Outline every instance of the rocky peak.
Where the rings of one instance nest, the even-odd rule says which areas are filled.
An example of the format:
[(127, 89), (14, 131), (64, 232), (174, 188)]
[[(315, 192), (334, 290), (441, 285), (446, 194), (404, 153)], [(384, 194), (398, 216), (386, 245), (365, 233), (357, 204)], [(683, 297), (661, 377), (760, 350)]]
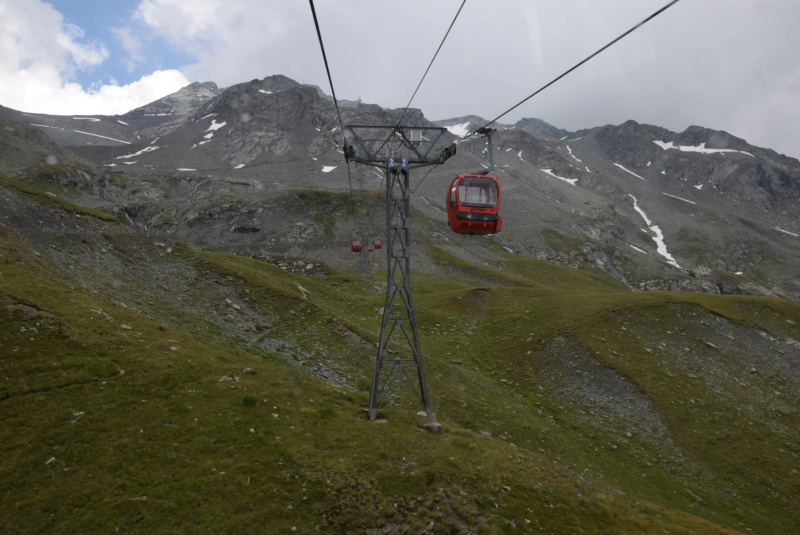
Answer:
[(122, 117), (169, 116), (188, 116), (206, 101), (220, 93), (219, 89), (214, 82), (194, 82), (174, 93), (127, 113)]
[[(217, 97), (209, 101), (194, 114), (192, 121), (199, 121), (212, 114), (216, 114), (216, 122), (231, 121), (246, 129), (266, 127), (287, 130), (292, 130), (306, 126), (320, 128), (327, 125), (333, 108), (333, 104), (321, 98), (315, 89), (301, 85), (287, 79), (287, 84), (279, 80), (275, 84), (257, 80), (230, 87)], [(265, 86), (274, 88), (281, 87), (286, 88), (276, 91), (264, 89)]]
[(622, 124), (614, 126), (609, 125), (579, 132), (575, 135), (590, 138), (597, 142), (602, 151), (610, 157), (611, 161), (636, 168), (642, 168), (648, 166), (663, 150), (653, 141), (668, 141), (672, 139), (673, 135), (669, 130), (655, 126), (643, 124), (630, 120)]
[(434, 123), (439, 126), (445, 127), (455, 134), (460, 136), (464, 136), (485, 125), (489, 121), (479, 116), (469, 115), (466, 116), (436, 121)]
[(675, 142), (676, 145), (697, 147), (702, 146), (711, 149), (725, 149), (741, 151), (750, 151), (755, 149), (744, 140), (736, 137), (724, 131), (714, 130), (699, 126), (694, 125), (689, 127), (676, 137)]
[(252, 80), (251, 84), (256, 83), (260, 85), (261, 90), (275, 92), (301, 87), (301, 84), (283, 75), (273, 75), (266, 77), (260, 81)]
[(537, 118), (523, 118), (514, 125), (513, 128), (526, 131), (532, 133), (540, 133), (559, 139), (564, 137), (570, 135), (570, 132), (553, 126), (542, 120)]

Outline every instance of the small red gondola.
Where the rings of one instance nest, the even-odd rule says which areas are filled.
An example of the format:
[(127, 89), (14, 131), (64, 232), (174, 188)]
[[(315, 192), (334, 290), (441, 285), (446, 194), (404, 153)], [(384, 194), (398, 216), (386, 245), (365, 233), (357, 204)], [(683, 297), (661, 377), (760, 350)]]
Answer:
[(351, 241), (351, 252), (361, 252), (363, 249), (363, 241), (359, 238), (353, 238)]
[(373, 245), (375, 249), (382, 249), (382, 240), (381, 238), (377, 238), (373, 240)]
[(496, 177), (480, 174), (457, 175), (451, 182), (448, 190), (446, 202), (449, 225), (454, 232), (461, 234), (485, 235), (501, 232), (503, 221), (498, 213), (500, 202), (500, 188), (499, 181)]

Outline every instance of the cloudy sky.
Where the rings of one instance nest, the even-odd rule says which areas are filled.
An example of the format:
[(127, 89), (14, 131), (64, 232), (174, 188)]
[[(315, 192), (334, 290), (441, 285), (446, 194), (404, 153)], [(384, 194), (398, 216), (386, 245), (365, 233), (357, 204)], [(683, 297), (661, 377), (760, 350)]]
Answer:
[[(173, 92), (192, 81), (213, 81), (223, 87), (278, 73), (330, 91), (309, 4), (304, 0), (0, 0), (0, 105), (28, 112), (60, 114), (121, 114)], [(569, 131), (632, 120), (680, 131), (694, 124), (730, 132), (755, 144), (800, 158), (800, 30), (800, 3), (796, 0), (684, 0), (500, 120), (510, 124), (524, 117), (536, 117)], [(434, 120), (474, 114), (491, 120), (669, 2), (665, 0), (468, 0), (412, 105)], [(403, 108), (412, 95), (463, 0), (315, 0), (337, 97)]]

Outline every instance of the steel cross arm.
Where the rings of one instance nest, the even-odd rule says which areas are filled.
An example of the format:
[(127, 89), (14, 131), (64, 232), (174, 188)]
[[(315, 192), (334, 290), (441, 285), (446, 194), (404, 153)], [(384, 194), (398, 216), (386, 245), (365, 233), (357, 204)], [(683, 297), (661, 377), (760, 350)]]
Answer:
[[(343, 148), (346, 160), (386, 169), (393, 168), (388, 162), (391, 157), (400, 157), (401, 152), (408, 153), (406, 168), (415, 168), (443, 163), (447, 159), (455, 153), (455, 144), (442, 148), (434, 155), (430, 154), (448, 130), (443, 127), (387, 125), (383, 126), (365, 125), (346, 125), (345, 130), (345, 144)], [(370, 137), (367, 133), (371, 131), (388, 131), (388, 135), (378, 137)], [(410, 139), (406, 132), (420, 131), (420, 140)], [(424, 137), (423, 133), (434, 132), (431, 138)], [(359, 149), (363, 156), (356, 155), (356, 145)], [(366, 130), (362, 136), (355, 129)], [(399, 144), (395, 147), (391, 147), (393, 139)], [(423, 146), (427, 147), (424, 151), (419, 148)], [(348, 138), (352, 141), (349, 145)]]
[(422, 162), (426, 160), (417, 149), (417, 146), (406, 136), (404, 127), (396, 126), (392, 132), (383, 142), (376, 152), (378, 155), (383, 148), (387, 145), (392, 138), (392, 136), (396, 136), (400, 137), (401, 144), (413, 152), (413, 153), (417, 158), (416, 160), (410, 159), (411, 162)]

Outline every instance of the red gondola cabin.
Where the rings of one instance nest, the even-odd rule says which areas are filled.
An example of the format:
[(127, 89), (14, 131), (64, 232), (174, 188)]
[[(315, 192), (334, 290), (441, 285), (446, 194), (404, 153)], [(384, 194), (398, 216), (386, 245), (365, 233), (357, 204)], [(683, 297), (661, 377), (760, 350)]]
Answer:
[(451, 228), (455, 233), (480, 235), (493, 234), (501, 231), (503, 221), (498, 213), (500, 202), (500, 190), (499, 181), (496, 177), (479, 174), (457, 175), (452, 181), (448, 189), (447, 203), (448, 221)]
[(363, 249), (363, 242), (361, 239), (357, 238), (353, 238), (351, 241), (351, 252), (361, 252)]

